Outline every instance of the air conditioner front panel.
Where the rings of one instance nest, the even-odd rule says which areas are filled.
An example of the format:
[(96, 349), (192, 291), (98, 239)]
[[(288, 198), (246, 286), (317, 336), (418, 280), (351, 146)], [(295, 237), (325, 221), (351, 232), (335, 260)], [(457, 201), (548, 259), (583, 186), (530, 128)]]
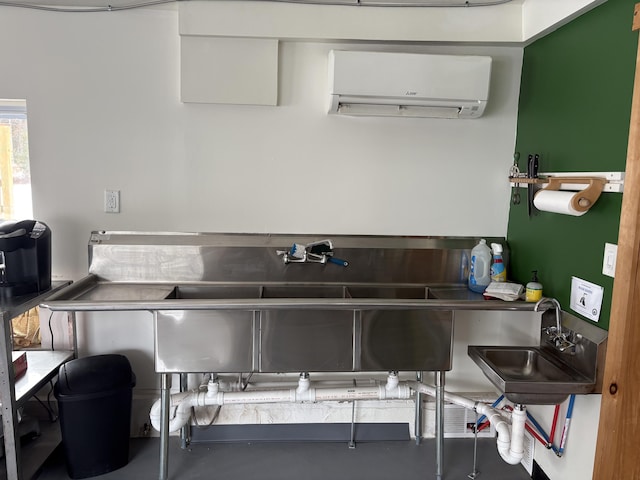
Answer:
[[(435, 116), (439, 118), (475, 118), (481, 116), (488, 101), (491, 64), (491, 58), (483, 56), (462, 56), (375, 52), (331, 51), (329, 57), (329, 86), (330, 102), (329, 113), (344, 113), (355, 110), (354, 105), (389, 105), (411, 107), (430, 107), (432, 110), (422, 109), (425, 115), (406, 115), (406, 111), (397, 108), (397, 116)], [(457, 109), (460, 113), (455, 116), (441, 115), (437, 112), (451, 112)], [(339, 105), (350, 105), (350, 108), (343, 108), (339, 111)], [(379, 110), (393, 111), (386, 108)]]
[(489, 91), (489, 74), (491, 66), (491, 58), (483, 56), (462, 56), (375, 52), (333, 51), (334, 60), (332, 93), (344, 95), (431, 98), (467, 100), (487, 100)]

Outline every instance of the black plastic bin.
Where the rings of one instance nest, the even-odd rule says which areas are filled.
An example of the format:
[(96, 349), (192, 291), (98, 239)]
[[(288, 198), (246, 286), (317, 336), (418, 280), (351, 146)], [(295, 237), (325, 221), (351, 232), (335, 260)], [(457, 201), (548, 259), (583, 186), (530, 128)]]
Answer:
[(103, 474), (125, 466), (129, 460), (129, 447), (132, 393), (136, 380), (127, 357), (117, 354), (93, 356), (72, 360), (61, 366), (54, 391), (58, 404), (62, 440), (69, 476), (74, 479), (79, 479)]

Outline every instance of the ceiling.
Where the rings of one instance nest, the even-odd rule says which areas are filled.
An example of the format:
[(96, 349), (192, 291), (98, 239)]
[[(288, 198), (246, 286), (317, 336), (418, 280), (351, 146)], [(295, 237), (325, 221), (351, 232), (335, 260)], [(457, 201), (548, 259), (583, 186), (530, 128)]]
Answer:
[[(509, 3), (519, 5), (525, 3), (544, 2), (548, 0), (256, 0), (260, 1), (270, 1), (288, 3), (329, 4), (371, 6), (387, 6), (391, 7), (404, 6), (439, 8), (488, 8)], [(77, 10), (96, 9), (107, 11), (113, 11), (123, 9), (146, 7), (157, 5), (169, 5), (192, 0), (0, 0), (0, 6), (6, 6), (34, 8), (40, 7), (57, 9), (57, 7), (70, 7)], [(243, 0), (230, 0), (234, 1), (245, 1)]]
[[(267, 9), (267, 17), (273, 13), (276, 17), (264, 18), (263, 24), (276, 20), (283, 10), (275, 4), (326, 4), (334, 8), (352, 8), (370, 13), (385, 8), (386, 23), (397, 21), (404, 22), (408, 17), (399, 15), (407, 7), (418, 7), (419, 12), (411, 8), (410, 16), (423, 23), (424, 29), (430, 32), (440, 29), (443, 33), (425, 38), (417, 38), (416, 41), (469, 42), (486, 42), (527, 45), (608, 0), (253, 0), (255, 9), (235, 8), (234, 4), (246, 3), (252, 0), (0, 0), (0, 8), (28, 8), (72, 12), (111, 12), (136, 8), (151, 8), (176, 9), (182, 4), (180, 11), (187, 10), (199, 11), (213, 8), (217, 13), (224, 11), (228, 19), (241, 10), (247, 15), (264, 15), (266, 6), (270, 4), (275, 7)], [(310, 10), (309, 30), (313, 31), (319, 21)], [(460, 35), (461, 31), (476, 32), (466, 37)], [(355, 22), (367, 21), (370, 15), (365, 15)], [(353, 18), (353, 11), (339, 17)], [(505, 30), (511, 33), (502, 35), (495, 30)], [(487, 32), (475, 36), (482, 28)], [(201, 13), (195, 13), (196, 19)], [(296, 14), (301, 15), (298, 8)]]

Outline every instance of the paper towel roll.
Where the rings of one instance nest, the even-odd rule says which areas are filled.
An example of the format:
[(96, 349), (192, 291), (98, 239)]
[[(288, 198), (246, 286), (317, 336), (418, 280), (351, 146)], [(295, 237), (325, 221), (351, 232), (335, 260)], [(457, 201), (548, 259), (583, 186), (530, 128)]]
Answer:
[(540, 190), (534, 197), (534, 205), (538, 210), (569, 215), (576, 216), (584, 215), (585, 211), (579, 211), (574, 208), (571, 203), (574, 196), (579, 195), (580, 192), (573, 192), (550, 190)]

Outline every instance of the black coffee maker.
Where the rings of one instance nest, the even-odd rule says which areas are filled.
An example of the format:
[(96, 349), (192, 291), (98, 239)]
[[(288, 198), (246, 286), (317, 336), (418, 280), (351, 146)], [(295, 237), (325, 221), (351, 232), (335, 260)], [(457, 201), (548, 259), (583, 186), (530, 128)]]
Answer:
[(0, 222), (0, 298), (8, 298), (45, 291), (51, 287), (51, 232), (48, 226), (41, 222), (32, 220)]

